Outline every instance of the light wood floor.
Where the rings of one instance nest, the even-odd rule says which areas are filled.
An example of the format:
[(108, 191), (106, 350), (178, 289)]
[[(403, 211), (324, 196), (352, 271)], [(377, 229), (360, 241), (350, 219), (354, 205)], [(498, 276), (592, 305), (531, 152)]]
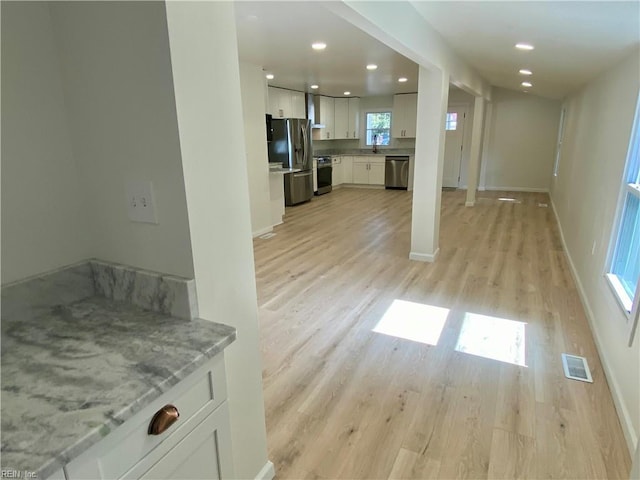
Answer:
[[(443, 192), (439, 259), (433, 264), (409, 261), (411, 192), (344, 188), (287, 210), (285, 223), (275, 229), (276, 237), (254, 241), (264, 370), (263, 374), (269, 451), (278, 479), (461, 478), (557, 478), (629, 478), (630, 459), (598, 355), (562, 248), (552, 211), (537, 204), (550, 202), (546, 194), (481, 192), (476, 208), (464, 208), (464, 192)], [(450, 310), (436, 346), (372, 331), (395, 299)], [(500, 345), (488, 348), (493, 353), (518, 343), (499, 325), (524, 326), (524, 367), (455, 350), (463, 326), (472, 334), (474, 318), (481, 326), (478, 346), (495, 339)], [(590, 384), (564, 379), (560, 355), (563, 351), (587, 357), (595, 383)], [(433, 326), (442, 310), (433, 309), (419, 321)], [(522, 203), (499, 201), (504, 196), (520, 199)], [(516, 345), (509, 353), (511, 361), (518, 358)]]

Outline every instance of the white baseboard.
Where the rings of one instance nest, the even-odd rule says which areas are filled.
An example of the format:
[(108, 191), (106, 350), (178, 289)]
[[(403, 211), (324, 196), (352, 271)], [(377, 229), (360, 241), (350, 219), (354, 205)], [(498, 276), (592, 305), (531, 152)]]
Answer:
[(633, 459), (638, 440), (638, 436), (634, 429), (632, 420), (621, 393), (619, 383), (610, 366), (606, 352), (603, 348), (598, 332), (595, 326), (595, 318), (588, 299), (567, 246), (562, 228), (553, 198), (551, 198), (551, 205), (558, 227), (563, 248), (569, 263), (572, 276), (578, 288), (578, 292), (585, 311), (591, 332), (595, 342), (596, 346), (618, 415), (629, 451)]
[(268, 227), (252, 232), (252, 235), (254, 238), (265, 234), (273, 231), (273, 226), (269, 227)]
[(267, 461), (267, 462), (255, 478), (255, 480), (272, 480), (275, 476), (275, 470), (274, 465), (271, 461)]
[(475, 201), (467, 201), (466, 203), (465, 201), (465, 206), (468, 207), (474, 207), (475, 203)]
[(437, 258), (439, 254), (439, 248), (432, 254), (427, 254), (412, 252), (410, 252), (409, 257), (412, 260), (433, 263)]
[(348, 184), (341, 184), (342, 186), (352, 188), (359, 188), (378, 189), (385, 189), (385, 186), (383, 185), (362, 184), (358, 184), (350, 183)]
[(518, 187), (502, 186), (498, 187), (490, 186), (486, 186), (481, 190), (488, 191), (506, 191), (521, 192), (544, 193), (549, 193), (549, 188), (540, 188)]

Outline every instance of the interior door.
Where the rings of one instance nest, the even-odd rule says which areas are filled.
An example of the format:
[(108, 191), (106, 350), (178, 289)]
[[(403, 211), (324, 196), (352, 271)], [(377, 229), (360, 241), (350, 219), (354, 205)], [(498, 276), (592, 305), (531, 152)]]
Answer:
[(464, 126), (466, 114), (466, 106), (450, 106), (447, 111), (445, 127), (446, 132), (444, 158), (443, 175), (443, 187), (450, 187), (457, 188), (459, 185), (463, 146), (464, 130)]

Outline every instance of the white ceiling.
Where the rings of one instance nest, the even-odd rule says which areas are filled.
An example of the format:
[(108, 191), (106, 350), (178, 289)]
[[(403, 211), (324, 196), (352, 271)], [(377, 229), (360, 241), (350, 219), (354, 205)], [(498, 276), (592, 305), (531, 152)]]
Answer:
[[(534, 87), (529, 92), (542, 96), (559, 99), (622, 59), (640, 42), (640, 2), (590, 1), (564, 1), (454, 2), (411, 2), (414, 7), (445, 39), (451, 47), (492, 85), (519, 90), (524, 77), (516, 72), (523, 67), (534, 71), (529, 78)], [(535, 44), (535, 50), (527, 52), (515, 49), (514, 45), (519, 42)]]
[[(533, 70), (531, 93), (551, 98), (561, 98), (625, 56), (640, 42), (640, 2), (586, 1), (517, 1), (503, 2), (411, 1), (417, 12), (442, 35), (447, 43), (493, 85), (518, 90), (524, 78), (516, 72), (522, 67)], [(314, 2), (243, 2), (235, 3), (240, 59), (259, 65), (276, 76), (271, 85), (307, 91), (313, 82), (321, 86), (315, 93), (341, 97), (346, 90), (357, 96), (385, 95), (417, 91), (417, 65)], [(512, 45), (521, 41), (533, 43), (536, 48), (530, 52), (517, 51)], [(313, 51), (310, 44), (321, 40), (329, 46), (322, 52)], [(375, 63), (380, 67), (371, 73), (365, 69), (366, 63)], [(403, 85), (397, 82), (399, 76), (405, 76), (410, 80)]]
[[(242, 2), (235, 3), (239, 53), (241, 60), (259, 65), (276, 76), (268, 84), (298, 90), (311, 91), (309, 85), (318, 84), (320, 88), (314, 92), (331, 96), (343, 96), (343, 91), (350, 91), (353, 96), (369, 96), (413, 92), (417, 91), (418, 66), (414, 63), (329, 11), (320, 4), (312, 2)], [(311, 44), (320, 40), (328, 45), (322, 52), (312, 50)], [(379, 68), (371, 73), (366, 69), (367, 63), (376, 63)], [(401, 75), (409, 79), (402, 85), (396, 81)]]

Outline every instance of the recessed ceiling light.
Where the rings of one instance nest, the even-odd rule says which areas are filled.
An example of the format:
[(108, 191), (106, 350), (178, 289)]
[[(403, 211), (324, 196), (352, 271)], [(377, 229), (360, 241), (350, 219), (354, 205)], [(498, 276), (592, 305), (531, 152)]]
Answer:
[(346, 91), (345, 90), (344, 95), (349, 95), (352, 93), (350, 91)]
[(398, 79), (398, 83), (399, 82), (403, 83), (408, 81), (409, 80), (405, 77), (401, 77)]
[(319, 87), (320, 86), (313, 84), (315, 85), (311, 85), (310, 88), (313, 89), (318, 89)]
[(326, 43), (321, 42), (317, 42), (312, 44), (312, 48), (315, 50), (323, 50), (327, 47)]
[(521, 50), (525, 50), (529, 51), (534, 49), (535, 48), (533, 45), (525, 43), (517, 43), (514, 47)]
[(519, 72), (520, 74), (525, 75), (532, 75), (532, 71), (527, 69), (520, 69)]
[(523, 82), (522, 81), (521, 86), (526, 87), (531, 87), (533, 86), (532, 83), (528, 82)]
[(379, 67), (377, 65), (373, 64), (369, 64), (366, 66), (367, 70), (375, 70)]
[(267, 73), (266, 78), (270, 80), (274, 79), (274, 75), (272, 74), (268, 74)]

